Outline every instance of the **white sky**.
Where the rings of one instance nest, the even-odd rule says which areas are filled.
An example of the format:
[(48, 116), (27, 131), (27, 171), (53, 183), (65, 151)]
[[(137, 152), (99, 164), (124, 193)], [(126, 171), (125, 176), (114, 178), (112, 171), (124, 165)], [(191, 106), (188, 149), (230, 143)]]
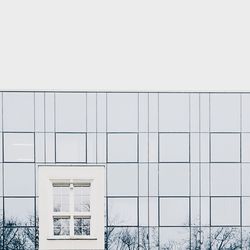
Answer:
[(176, 0), (168, 1), (148, 0), (104, 1), (60, 0), (26, 1), (0, 1), (0, 89), (33, 89), (102, 90), (250, 90), (250, 1), (213, 0), (205, 1), (186, 1)]

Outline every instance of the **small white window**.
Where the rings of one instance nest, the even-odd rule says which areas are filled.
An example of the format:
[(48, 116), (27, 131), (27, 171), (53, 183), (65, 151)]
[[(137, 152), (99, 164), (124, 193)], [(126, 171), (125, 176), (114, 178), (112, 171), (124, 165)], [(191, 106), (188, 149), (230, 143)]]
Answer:
[(53, 183), (53, 230), (54, 236), (89, 236), (91, 232), (91, 220), (90, 195), (91, 183), (68, 183)]

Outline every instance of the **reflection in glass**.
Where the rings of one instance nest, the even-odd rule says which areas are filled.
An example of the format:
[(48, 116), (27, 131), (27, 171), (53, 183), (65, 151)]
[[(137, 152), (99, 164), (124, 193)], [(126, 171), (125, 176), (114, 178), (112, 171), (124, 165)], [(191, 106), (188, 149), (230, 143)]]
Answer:
[(89, 212), (90, 210), (90, 185), (84, 186), (80, 186), (74, 185), (74, 208), (75, 212)]
[(70, 219), (68, 218), (55, 218), (53, 219), (54, 227), (54, 235), (69, 235), (70, 233)]
[(74, 218), (74, 235), (90, 235), (90, 218)]
[(53, 186), (53, 190), (54, 206), (54, 212), (68, 212), (69, 210), (69, 195), (70, 190), (69, 186)]

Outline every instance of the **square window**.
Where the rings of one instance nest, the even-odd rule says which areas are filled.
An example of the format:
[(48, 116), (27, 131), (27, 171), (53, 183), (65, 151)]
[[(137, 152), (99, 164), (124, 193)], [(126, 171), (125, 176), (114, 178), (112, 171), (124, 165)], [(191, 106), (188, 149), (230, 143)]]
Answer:
[(240, 224), (240, 198), (238, 197), (214, 197), (212, 198), (211, 199), (211, 226), (239, 226)]
[(188, 226), (190, 225), (189, 216), (189, 198), (178, 198), (171, 197), (167, 198), (161, 198), (160, 201), (160, 225), (163, 226)]
[(86, 134), (74, 133), (57, 133), (56, 136), (56, 162), (86, 162)]
[(159, 168), (159, 189), (160, 195), (165, 196), (175, 196), (179, 195), (182, 196), (189, 195), (189, 165), (187, 164), (161, 164)]
[(35, 169), (34, 164), (20, 163), (12, 164), (14, 163), (8, 163), (4, 164), (4, 194), (7, 196), (34, 196), (35, 194)]
[(190, 249), (190, 235), (189, 231), (191, 231), (187, 228), (181, 227), (161, 227), (160, 230), (160, 248), (158, 249), (171, 249), (175, 250), (184, 249)]
[(137, 226), (138, 224), (137, 203), (137, 198), (109, 198), (108, 201), (108, 221), (109, 225), (116, 226)]
[(34, 93), (4, 93), (3, 96), (3, 127), (5, 131), (34, 131)]
[(34, 162), (34, 133), (4, 133), (4, 162)]
[(240, 107), (241, 103), (239, 94), (212, 94), (211, 96), (210, 94), (211, 112), (211, 131), (221, 132), (224, 131), (228, 131), (233, 132), (240, 131)]
[(80, 93), (57, 93), (55, 97), (56, 103), (56, 131), (59, 132), (81, 132), (86, 131), (86, 94)]
[(212, 164), (211, 167), (211, 190), (212, 196), (236, 196), (240, 195), (240, 164), (225, 164), (221, 163), (219, 164)]
[(114, 162), (112, 163), (119, 162), (129, 162), (133, 163), (134, 162), (138, 162), (138, 134), (134, 133), (124, 133), (120, 134), (116, 133), (110, 133), (112, 134), (108, 134), (108, 162)]
[(12, 223), (14, 223), (14, 225), (20, 226), (33, 226), (35, 225), (34, 206), (34, 198), (5, 198), (4, 200), (5, 226), (13, 225)]
[(159, 94), (159, 129), (161, 132), (168, 131), (189, 131), (189, 94), (169, 94), (161, 93), (163, 94)]
[(108, 195), (111, 196), (134, 196), (138, 195), (138, 166), (134, 164), (109, 164), (107, 170), (107, 175)]
[(160, 133), (159, 136), (159, 162), (189, 162), (189, 134), (187, 133)]
[(107, 107), (108, 131), (114, 132), (123, 131), (135, 132), (138, 131), (138, 94), (136, 93), (110, 93), (107, 97)]
[(211, 136), (211, 162), (240, 162), (240, 134), (238, 133), (212, 133)]

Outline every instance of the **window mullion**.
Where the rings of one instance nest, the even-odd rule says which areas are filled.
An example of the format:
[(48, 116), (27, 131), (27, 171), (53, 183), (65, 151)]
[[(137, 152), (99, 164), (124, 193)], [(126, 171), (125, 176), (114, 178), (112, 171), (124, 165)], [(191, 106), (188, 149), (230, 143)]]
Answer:
[(74, 236), (74, 193), (73, 184), (70, 184), (70, 236)]

